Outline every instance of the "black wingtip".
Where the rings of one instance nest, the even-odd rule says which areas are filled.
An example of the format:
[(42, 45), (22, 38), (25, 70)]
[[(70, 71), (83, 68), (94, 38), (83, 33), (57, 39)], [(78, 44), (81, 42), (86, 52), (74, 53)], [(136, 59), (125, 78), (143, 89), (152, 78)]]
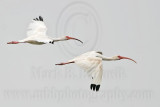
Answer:
[(40, 15), (39, 18), (32, 19), (35, 21), (43, 21), (43, 19)]
[(43, 21), (43, 19), (40, 15), (39, 17), (39, 20), (42, 21)]
[(100, 85), (91, 84), (90, 87), (91, 90), (95, 91), (99, 91), (100, 87)]
[(96, 91), (99, 91), (100, 85), (97, 85), (96, 87)]

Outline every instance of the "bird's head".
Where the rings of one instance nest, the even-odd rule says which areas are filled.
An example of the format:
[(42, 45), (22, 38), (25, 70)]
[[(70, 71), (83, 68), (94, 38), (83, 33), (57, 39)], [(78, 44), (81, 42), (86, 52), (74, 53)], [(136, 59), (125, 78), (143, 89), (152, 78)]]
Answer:
[(67, 36), (65, 36), (65, 40), (76, 40), (82, 43), (84, 43), (82, 41), (76, 38), (71, 37)]
[(118, 55), (119, 56), (115, 56), (115, 59), (119, 60), (123, 59), (127, 59), (132, 61), (136, 63), (138, 63), (136, 61), (130, 58), (126, 57), (125, 57)]

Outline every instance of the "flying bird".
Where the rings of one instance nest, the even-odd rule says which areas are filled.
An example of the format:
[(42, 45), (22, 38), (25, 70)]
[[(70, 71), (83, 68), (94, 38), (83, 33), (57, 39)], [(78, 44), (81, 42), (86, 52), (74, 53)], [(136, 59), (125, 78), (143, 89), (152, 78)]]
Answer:
[(7, 44), (15, 44), (24, 43), (28, 43), (36, 45), (40, 45), (49, 43), (54, 44), (54, 42), (69, 40), (76, 40), (82, 43), (84, 43), (80, 40), (72, 37), (66, 36), (65, 36), (58, 38), (53, 38), (46, 35), (47, 29), (47, 28), (44, 22), (42, 17), (40, 15), (39, 18), (37, 18), (33, 19), (28, 28), (29, 30), (27, 32), (27, 38), (26, 38), (22, 40), (8, 42)]
[(92, 77), (92, 82), (90, 86), (90, 89), (94, 91), (99, 91), (100, 86), (102, 79), (103, 70), (102, 65), (102, 61), (114, 61), (123, 59), (127, 59), (132, 61), (136, 63), (137, 62), (132, 59), (127, 57), (119, 56), (119, 55), (111, 57), (107, 57), (102, 54), (102, 52), (96, 51), (90, 51), (92, 52), (88, 52), (81, 55), (75, 58), (68, 61), (68, 62), (56, 64), (57, 65), (62, 65), (74, 63), (80, 67), (81, 68), (88, 73), (88, 75)]

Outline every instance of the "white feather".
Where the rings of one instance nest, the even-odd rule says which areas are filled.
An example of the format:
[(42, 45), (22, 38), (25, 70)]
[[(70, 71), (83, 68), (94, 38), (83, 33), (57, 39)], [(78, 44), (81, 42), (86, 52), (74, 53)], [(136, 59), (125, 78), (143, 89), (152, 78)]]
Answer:
[(27, 35), (28, 37), (33, 36), (46, 36), (47, 28), (44, 22), (42, 21), (34, 21), (33, 19), (33, 22), (29, 24), (28, 30), (29, 29), (27, 32)]
[(102, 80), (103, 69), (102, 66), (102, 61), (100, 64), (96, 66), (96, 69), (95, 67), (93, 74), (92, 72), (93, 81), (92, 79), (92, 84), (100, 85)]
[(90, 51), (92, 52), (88, 52), (81, 55), (77, 57), (72, 60), (71, 60), (68, 62), (74, 61), (75, 63), (76, 64), (81, 68), (88, 73), (88, 75), (93, 77), (93, 79), (92, 83), (97, 84), (97, 85), (101, 83), (103, 70), (102, 69), (102, 58), (96, 57), (100, 54), (95, 51)]

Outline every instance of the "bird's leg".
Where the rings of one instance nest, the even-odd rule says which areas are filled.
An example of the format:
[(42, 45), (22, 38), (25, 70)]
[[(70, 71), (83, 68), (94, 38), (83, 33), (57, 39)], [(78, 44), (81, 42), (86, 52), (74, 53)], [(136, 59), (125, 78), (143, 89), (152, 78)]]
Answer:
[(69, 62), (56, 64), (54, 65), (63, 65), (72, 63), (76, 63), (73, 61), (71, 62)]
[(6, 43), (8, 44), (18, 44), (20, 42), (16, 41), (12, 41), (10, 42)]
[(25, 42), (20, 42), (16, 41), (12, 41), (7, 43), (8, 44), (14, 44), (23, 43), (27, 43)]

